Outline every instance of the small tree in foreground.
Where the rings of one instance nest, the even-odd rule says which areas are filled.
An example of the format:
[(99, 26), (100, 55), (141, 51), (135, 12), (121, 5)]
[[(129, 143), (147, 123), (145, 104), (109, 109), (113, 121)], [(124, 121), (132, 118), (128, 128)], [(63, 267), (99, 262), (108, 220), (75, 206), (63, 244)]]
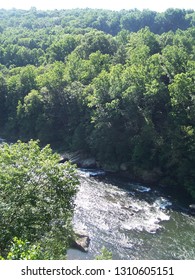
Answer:
[(0, 255), (5, 256), (10, 249), (14, 236), (22, 240), (26, 240), (33, 244), (40, 244), (46, 258), (51, 259), (55, 259), (64, 258), (65, 253), (73, 233), (71, 224), (74, 204), (73, 201), (78, 181), (75, 172), (75, 168), (69, 163), (63, 164), (59, 164), (59, 154), (54, 154), (49, 146), (41, 149), (36, 141), (31, 140), (27, 143), (18, 142), (12, 145), (4, 144), (0, 146), (0, 251)]
[(101, 250), (101, 254), (95, 257), (95, 260), (112, 260), (112, 256), (113, 258), (112, 253), (113, 252), (108, 251), (104, 246)]

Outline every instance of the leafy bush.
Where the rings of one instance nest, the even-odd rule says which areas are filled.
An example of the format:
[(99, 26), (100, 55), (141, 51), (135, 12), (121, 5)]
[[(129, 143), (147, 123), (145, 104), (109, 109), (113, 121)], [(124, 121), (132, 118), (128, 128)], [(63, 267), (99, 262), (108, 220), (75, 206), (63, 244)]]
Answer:
[[(73, 209), (73, 199), (76, 192), (76, 186), (78, 182), (75, 172), (75, 168), (69, 163), (63, 164), (59, 164), (59, 154), (53, 154), (49, 145), (42, 149), (39, 146), (37, 141), (31, 141), (27, 143), (23, 143), (19, 141), (15, 144), (10, 145), (4, 144), (0, 146), (0, 249), (3, 256), (9, 251), (10, 244), (14, 237), (34, 243), (38, 242), (47, 254), (47, 258), (63, 258), (72, 235), (72, 228), (71, 224)], [(55, 244), (56, 249), (50, 247)]]
[(101, 254), (95, 257), (97, 258), (94, 259), (99, 260), (112, 260), (112, 252), (109, 252), (104, 246), (101, 250)]
[[(10, 250), (7, 255), (6, 259), (9, 260), (39, 260), (44, 258), (41, 250), (40, 245), (32, 245), (27, 241), (23, 241), (15, 237), (13, 240)], [(0, 256), (0, 259), (3, 260), (4, 258)]]

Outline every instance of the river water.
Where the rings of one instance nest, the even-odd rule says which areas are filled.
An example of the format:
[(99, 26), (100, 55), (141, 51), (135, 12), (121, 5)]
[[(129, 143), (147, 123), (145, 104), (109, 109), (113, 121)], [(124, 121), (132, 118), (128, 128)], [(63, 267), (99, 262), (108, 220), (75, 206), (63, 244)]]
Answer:
[(96, 255), (100, 253), (102, 246), (106, 247), (113, 255), (113, 259), (121, 259), (125, 260), (132, 259), (195, 259), (195, 217), (188, 214), (187, 207), (190, 201), (178, 192), (174, 196), (168, 188), (150, 187), (130, 182), (126, 179), (110, 176), (103, 178), (98, 178), (90, 177), (90, 172), (79, 171), (80, 183), (79, 189), (75, 201), (74, 226), (77, 229), (86, 231), (91, 239), (88, 253), (83, 253), (77, 250), (72, 249), (68, 250), (68, 259), (94, 259)]

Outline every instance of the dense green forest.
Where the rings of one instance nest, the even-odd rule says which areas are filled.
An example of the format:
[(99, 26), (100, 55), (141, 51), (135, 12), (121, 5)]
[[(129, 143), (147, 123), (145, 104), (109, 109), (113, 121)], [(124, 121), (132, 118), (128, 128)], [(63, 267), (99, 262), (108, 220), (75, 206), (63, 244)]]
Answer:
[(126, 169), (135, 178), (140, 178), (179, 188), (186, 188), (195, 198), (195, 44), (195, 11), (189, 10), (169, 9), (162, 13), (146, 10), (114, 11), (86, 9), (42, 11), (33, 8), (29, 11), (17, 10), (0, 10), (0, 135), (8, 139), (27, 141), (31, 139), (39, 139), (43, 145), (50, 143), (53, 147), (73, 151), (80, 151), (95, 157), (102, 167), (114, 170)]

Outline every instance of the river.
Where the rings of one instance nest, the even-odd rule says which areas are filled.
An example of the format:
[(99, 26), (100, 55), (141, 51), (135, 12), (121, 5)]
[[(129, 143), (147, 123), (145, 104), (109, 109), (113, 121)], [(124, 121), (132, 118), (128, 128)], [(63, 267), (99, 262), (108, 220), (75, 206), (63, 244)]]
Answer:
[(187, 210), (190, 200), (181, 193), (170, 188), (144, 186), (116, 176), (107, 176), (104, 178), (98, 178), (90, 177), (90, 172), (84, 171), (79, 171), (80, 183), (79, 190), (75, 199), (74, 227), (87, 231), (91, 239), (88, 253), (83, 253), (74, 249), (68, 250), (67, 259), (93, 259), (100, 251), (103, 246), (113, 253), (113, 259), (121, 259), (125, 260), (132, 259), (157, 259), (195, 259), (195, 217), (188, 214)]

